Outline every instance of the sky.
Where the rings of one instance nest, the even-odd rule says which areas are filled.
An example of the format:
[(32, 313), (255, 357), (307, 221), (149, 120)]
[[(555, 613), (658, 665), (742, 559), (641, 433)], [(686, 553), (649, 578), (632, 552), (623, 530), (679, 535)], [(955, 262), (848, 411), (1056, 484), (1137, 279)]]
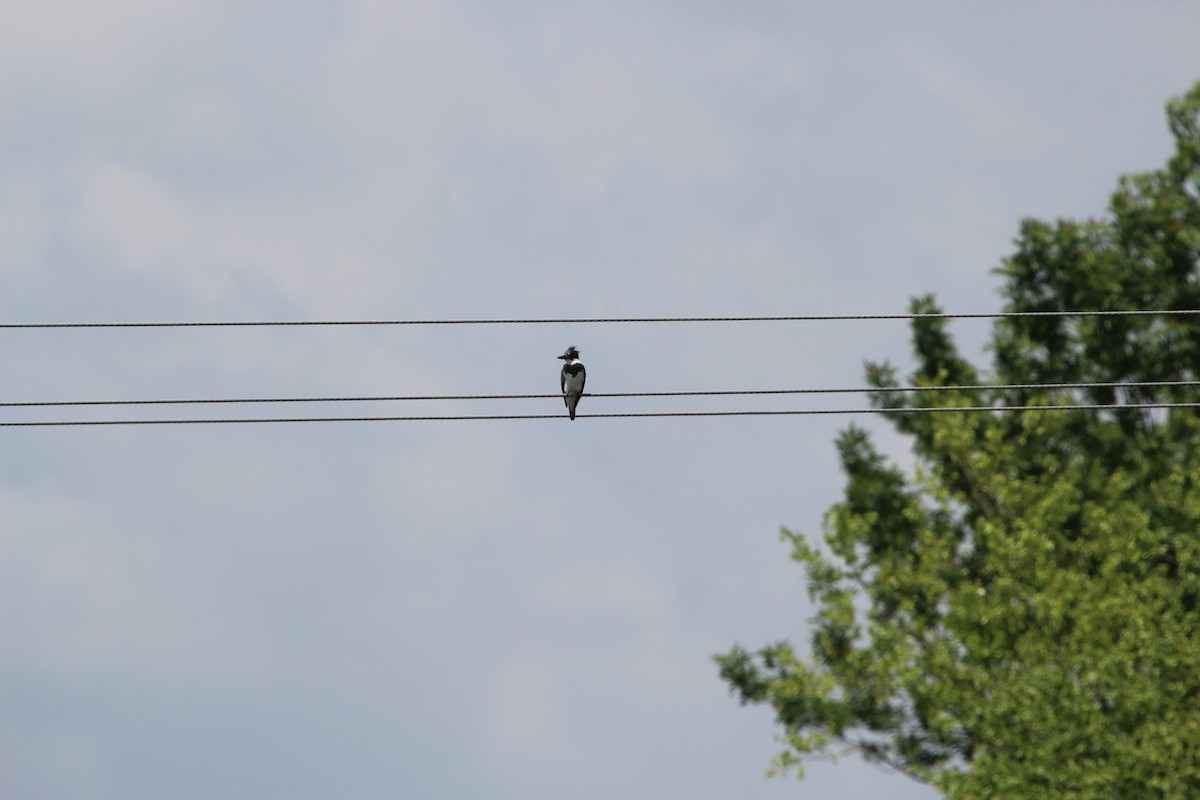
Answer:
[[(0, 17), (0, 323), (716, 316), (904, 313), (909, 297), (933, 291), (948, 312), (999, 311), (995, 268), (1011, 250), (1020, 219), (1101, 216), (1119, 175), (1161, 167), (1171, 151), (1162, 105), (1200, 77), (1200, 4), (1182, 2), (406, 2), (1, 1)], [(0, 428), (0, 793), (9, 798), (577, 798), (934, 798), (933, 790), (852, 757), (812, 764), (805, 782), (764, 777), (778, 736), (769, 709), (740, 707), (717, 675), (713, 654), (788, 639), (804, 650), (813, 609), (778, 531), (784, 525), (815, 537), (842, 488), (833, 441), (853, 421), (908, 467), (907, 443), (871, 416), (588, 419), (588, 412), (862, 407), (854, 394), (829, 398), (584, 398), (578, 420)], [(0, 330), (0, 402), (554, 393), (565, 347), (578, 346), (594, 392), (860, 387), (865, 359), (910, 365), (904, 322)], [(4, 420), (566, 413), (549, 400), (3, 409)], [(961, 321), (952, 328), (967, 353), (986, 367), (987, 322)]]

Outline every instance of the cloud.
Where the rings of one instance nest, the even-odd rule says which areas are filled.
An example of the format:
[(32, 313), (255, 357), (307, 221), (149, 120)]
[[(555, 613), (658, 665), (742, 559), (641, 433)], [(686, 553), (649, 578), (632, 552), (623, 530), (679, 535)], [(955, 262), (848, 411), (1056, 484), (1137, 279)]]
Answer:
[(18, 88), (27, 82), (47, 87), (55, 85), (85, 94), (119, 91), (144, 66), (144, 59), (163, 42), (180, 34), (196, 17), (198, 6), (186, 0), (126, 0), (99, 5), (58, 0), (45, 2), (8, 4), (5, 9), (5, 23), (0, 29), (0, 90)]
[[(708, 94), (692, 89), (696, 72), (710, 72), (711, 44), (696, 51), (662, 51), (657, 38), (667, 20), (638, 6), (627, 8), (637, 19), (616, 23), (608, 14), (596, 14), (586, 25), (574, 14), (545, 13), (524, 35), (514, 36), (499, 22), (452, 3), (360, 4), (332, 59), (334, 77), (327, 88), (341, 118), (367, 119), (372, 152), (384, 155), (387, 173), (406, 177), (409, 189), (430, 189), (457, 147), (527, 148), (548, 163), (560, 190), (566, 198), (583, 199), (602, 193), (620, 169), (632, 167), (656, 171), (678, 182), (728, 174), (735, 164), (732, 141)], [(727, 54), (721, 69), (730, 70), (739, 62)]]
[(247, 287), (266, 282), (274, 293), (315, 318), (335, 318), (368, 304), (380, 285), (395, 286), (395, 280), (376, 260), (356, 247), (351, 239), (321, 225), (322, 214), (311, 203), (280, 209), (262, 209), (244, 214), (239, 208), (221, 209), (214, 202), (189, 199), (168, 181), (137, 169), (109, 163), (96, 166), (83, 180), (84, 198), (76, 214), (76, 230), (83, 239), (94, 242), (110, 250), (119, 269), (135, 272), (155, 283), (172, 286), (178, 292), (206, 303), (232, 299)]
[(5, 521), (1, 580), (6, 607), (23, 609), (6, 627), (7, 646), (1, 656), (4, 672), (34, 674), (75, 686), (140, 686), (162, 690), (217, 688), (237, 692), (258, 684), (274, 665), (274, 655), (261, 635), (244, 624), (236, 608), (223, 601), (228, 595), (208, 591), (203, 583), (172, 581), (179, 565), (163, 538), (128, 519), (116, 518), (110, 506), (49, 488), (0, 489), (0, 514)]
[(967, 68), (940, 57), (930, 48), (920, 49), (909, 45), (902, 52), (902, 61), (924, 90), (953, 114), (966, 138), (955, 143), (956, 149), (969, 150), (988, 159), (1026, 159), (1047, 153), (1064, 141), (1065, 133), (1040, 114), (1019, 92), (1004, 86), (986, 85)]

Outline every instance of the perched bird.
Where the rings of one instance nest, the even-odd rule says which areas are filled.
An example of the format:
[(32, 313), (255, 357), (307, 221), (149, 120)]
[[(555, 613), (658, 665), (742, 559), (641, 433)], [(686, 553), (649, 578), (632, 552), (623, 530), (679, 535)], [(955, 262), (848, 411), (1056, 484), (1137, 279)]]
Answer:
[(575, 419), (577, 405), (583, 393), (586, 377), (586, 371), (584, 366), (579, 360), (579, 353), (575, 347), (571, 346), (558, 358), (565, 361), (561, 373), (560, 385), (571, 420)]

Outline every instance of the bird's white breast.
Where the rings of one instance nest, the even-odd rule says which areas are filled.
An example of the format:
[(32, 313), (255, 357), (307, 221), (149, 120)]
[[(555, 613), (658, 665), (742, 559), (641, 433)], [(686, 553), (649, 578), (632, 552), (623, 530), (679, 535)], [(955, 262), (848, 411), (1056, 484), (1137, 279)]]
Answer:
[(584, 381), (583, 372), (575, 375), (565, 374), (565, 381), (563, 387), (564, 392), (581, 392)]

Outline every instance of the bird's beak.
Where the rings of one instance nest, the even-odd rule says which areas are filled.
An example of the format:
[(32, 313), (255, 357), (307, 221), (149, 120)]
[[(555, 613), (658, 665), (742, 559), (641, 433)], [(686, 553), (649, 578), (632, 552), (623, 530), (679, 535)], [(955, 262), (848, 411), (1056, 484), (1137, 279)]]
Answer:
[(565, 354), (557, 357), (555, 358), (560, 359), (566, 359), (569, 357)]

